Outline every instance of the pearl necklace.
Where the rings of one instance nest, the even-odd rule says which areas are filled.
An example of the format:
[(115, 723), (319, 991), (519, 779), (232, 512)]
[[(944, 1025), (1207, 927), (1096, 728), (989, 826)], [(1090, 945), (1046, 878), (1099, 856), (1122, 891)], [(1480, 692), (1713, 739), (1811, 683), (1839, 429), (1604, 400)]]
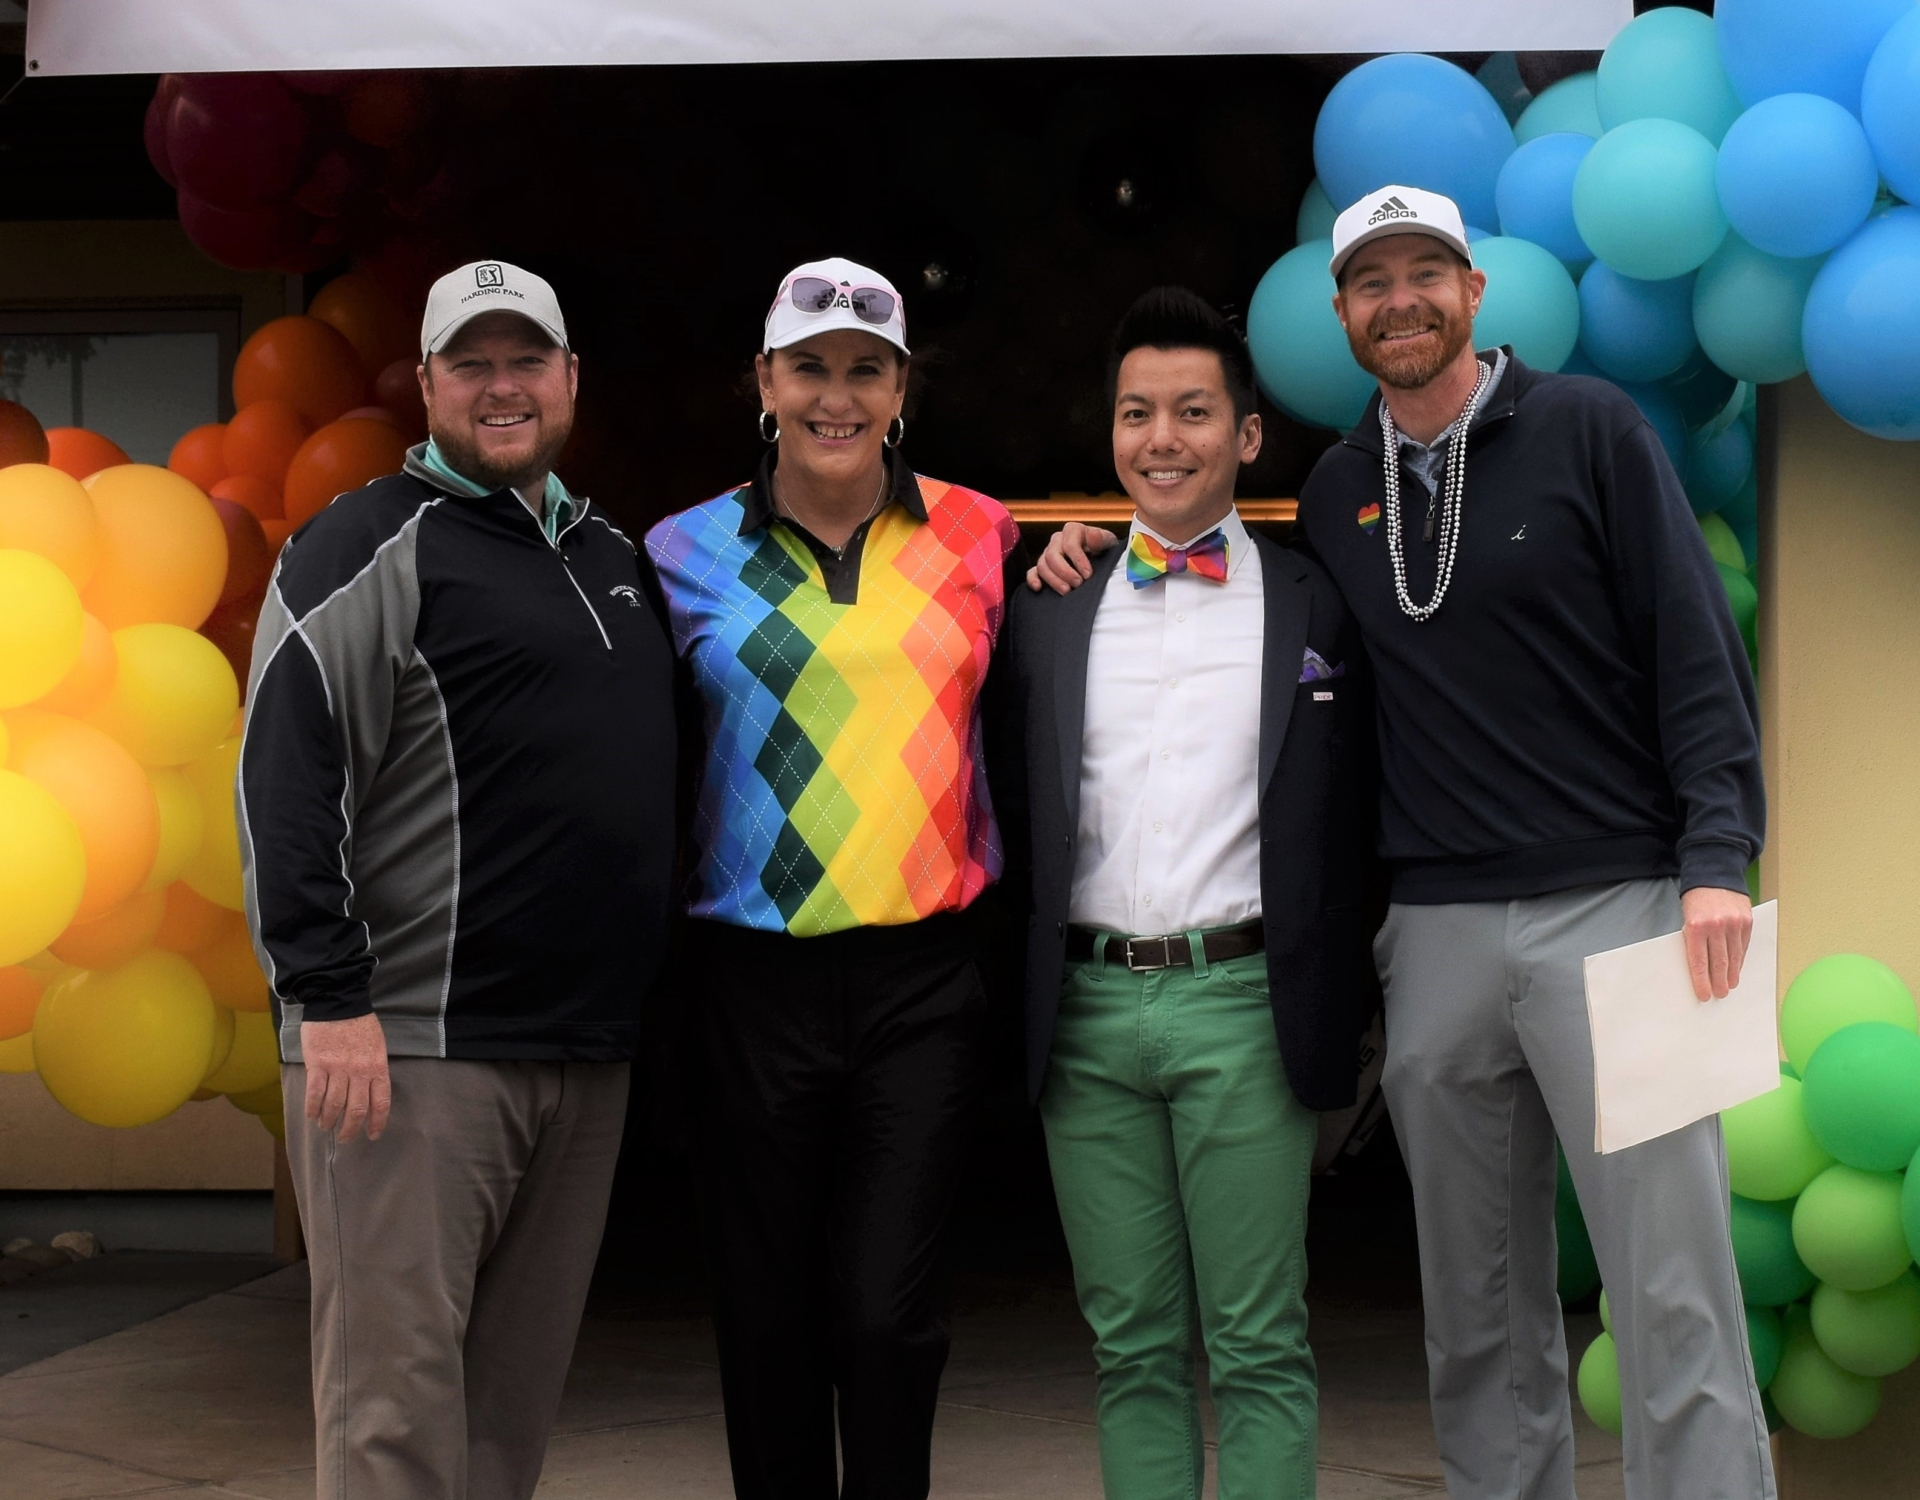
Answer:
[(1454, 435), (1441, 486), (1439, 525), (1439, 556), (1434, 597), (1426, 605), (1416, 605), (1408, 593), (1402, 532), (1399, 477), (1398, 432), (1383, 394), (1380, 405), (1380, 422), (1385, 449), (1384, 461), (1388, 547), (1399, 606), (1404, 614), (1418, 622), (1426, 621), (1439, 611), (1451, 580), (1458, 548), (1463, 508), (1466, 440), (1478, 407), (1491, 378), (1492, 368), (1481, 363), (1474, 389), (1453, 427)]
[[(889, 476), (883, 462), (879, 488), (873, 505), (868, 513), (854, 529), (856, 533), (878, 514), (887, 496), (889, 485)], [(770, 486), (776, 512), (784, 511), (790, 519), (807, 531), (809, 535), (815, 535), (790, 504), (782, 500), (777, 491), (777, 486)], [(850, 534), (848, 542), (836, 548), (822, 542), (838, 558), (843, 558), (852, 538)]]

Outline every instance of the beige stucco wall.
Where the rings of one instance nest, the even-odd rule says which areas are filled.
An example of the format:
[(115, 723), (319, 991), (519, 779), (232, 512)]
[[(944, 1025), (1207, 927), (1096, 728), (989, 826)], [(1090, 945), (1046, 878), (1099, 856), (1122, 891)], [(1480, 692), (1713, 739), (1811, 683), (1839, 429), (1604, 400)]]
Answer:
[[(1762, 864), (1764, 893), (1780, 898), (1781, 984), (1814, 959), (1834, 951), (1863, 951), (1891, 965), (1920, 994), (1920, 444), (1872, 440), (1837, 419), (1804, 378), (1770, 393), (1762, 412), (1775, 437), (1762, 477), (1761, 690), (1770, 810), (1769, 845)], [(1879, 1500), (1920, 1492), (1920, 1367), (1887, 1381), (1882, 1413), (1864, 1433), (1841, 1443), (1823, 1443), (1789, 1433), (1780, 1442), (1783, 1500)]]

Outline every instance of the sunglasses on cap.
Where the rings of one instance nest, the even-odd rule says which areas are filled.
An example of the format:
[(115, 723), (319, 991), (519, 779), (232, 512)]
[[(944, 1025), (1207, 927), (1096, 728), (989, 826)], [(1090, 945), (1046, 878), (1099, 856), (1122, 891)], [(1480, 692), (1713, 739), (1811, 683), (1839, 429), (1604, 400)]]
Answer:
[(882, 288), (870, 286), (842, 287), (825, 278), (809, 275), (794, 278), (774, 300), (777, 307), (781, 295), (788, 297), (796, 310), (810, 315), (830, 312), (842, 298), (859, 320), (872, 326), (885, 327), (893, 320), (898, 307), (898, 300), (894, 294)]

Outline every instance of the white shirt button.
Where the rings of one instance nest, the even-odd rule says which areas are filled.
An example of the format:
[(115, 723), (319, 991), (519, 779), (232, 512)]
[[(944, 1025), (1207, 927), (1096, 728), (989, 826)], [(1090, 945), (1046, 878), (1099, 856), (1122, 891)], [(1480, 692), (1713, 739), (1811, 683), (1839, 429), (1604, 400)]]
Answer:
[(1153, 827), (1153, 831), (1157, 833), (1163, 831), (1163, 823), (1160, 821), (1155, 821), (1152, 826)]
[(1175, 616), (1176, 621), (1179, 622), (1184, 623), (1186, 619), (1186, 616), (1184, 612), (1177, 612)]
[(1179, 683), (1179, 678), (1168, 678), (1167, 685), (1169, 689), (1174, 689), (1178, 687)]
[(1162, 761), (1170, 759), (1170, 750), (1163, 749), (1161, 752), (1161, 757)]
[(1151, 895), (1147, 895), (1142, 898), (1143, 906), (1151, 907), (1153, 903), (1153, 898)]

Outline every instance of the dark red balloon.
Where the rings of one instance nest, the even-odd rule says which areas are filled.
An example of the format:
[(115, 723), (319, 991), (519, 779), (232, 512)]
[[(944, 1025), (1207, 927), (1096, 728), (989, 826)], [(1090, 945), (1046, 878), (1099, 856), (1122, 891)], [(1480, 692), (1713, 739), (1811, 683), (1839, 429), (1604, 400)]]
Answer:
[(277, 77), (265, 74), (197, 74), (184, 77), (168, 122), (167, 157), (181, 190), (206, 203), (227, 210), (259, 207), (289, 193), (298, 179), (308, 134), (307, 116), (293, 94)]
[(159, 79), (154, 96), (147, 107), (143, 130), (145, 147), (151, 163), (162, 178), (171, 186), (178, 187), (177, 177), (171, 165), (168, 142), (171, 113), (181, 88), (181, 75), (167, 74)]
[(184, 230), (196, 246), (217, 263), (238, 270), (310, 271), (331, 262), (338, 254), (337, 231), (330, 241), (323, 239), (323, 225), (284, 202), (240, 211), (224, 210), (203, 202), (182, 189), (178, 194), (179, 215)]
[(273, 555), (259, 520), (250, 510), (231, 500), (212, 498), (210, 502), (219, 516), (227, 537), (229, 563), (218, 604), (225, 607), (250, 598), (255, 601), (255, 609), (268, 580), (273, 562)]
[(293, 195), (293, 203), (306, 212), (319, 217), (330, 218), (339, 216), (356, 196), (367, 193), (379, 177), (379, 163), (368, 159), (374, 154), (356, 143), (346, 142), (328, 149), (319, 158)]
[(412, 358), (404, 358), (392, 362), (381, 371), (374, 382), (374, 396), (378, 404), (394, 416), (403, 434), (411, 441), (423, 439), (427, 433), (427, 419), (417, 373), (418, 361)]

